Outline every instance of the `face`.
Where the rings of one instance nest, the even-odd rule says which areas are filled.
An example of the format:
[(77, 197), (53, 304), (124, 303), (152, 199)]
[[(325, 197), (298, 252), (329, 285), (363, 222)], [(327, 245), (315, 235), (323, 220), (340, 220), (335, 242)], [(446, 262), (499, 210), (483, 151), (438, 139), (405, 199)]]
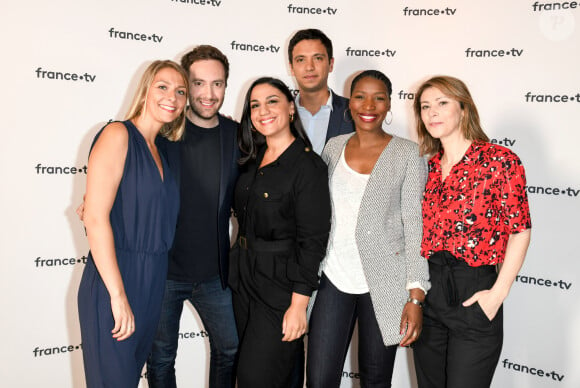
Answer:
[(302, 40), (293, 48), (291, 62), (291, 68), (292, 74), (296, 79), (300, 91), (313, 92), (323, 90), (328, 88), (327, 83), (329, 73), (332, 72), (334, 59), (329, 58), (325, 47), (320, 40)]
[(457, 137), (463, 137), (460, 127), (461, 120), (464, 114), (459, 102), (445, 95), (439, 89), (431, 87), (424, 90), (420, 97), (421, 107), (421, 118), (427, 130), (432, 137), (444, 141), (447, 139)]
[(351, 93), (349, 105), (355, 126), (357, 131), (362, 130), (370, 131), (377, 130), (381, 130), (382, 123), (391, 107), (391, 104), (386, 85), (380, 80), (370, 77), (364, 77), (357, 82)]
[(191, 109), (191, 114), (189, 117), (194, 124), (203, 127), (215, 127), (218, 123), (218, 112), (222, 105), (224, 100), (226, 85), (225, 70), (221, 62), (213, 60), (200, 60), (193, 63), (189, 69), (190, 90), (189, 101)]
[(278, 136), (282, 137), (290, 135), (290, 116), (295, 113), (294, 103), (288, 101), (284, 94), (275, 87), (268, 84), (261, 84), (254, 87), (250, 96), (250, 105), (251, 119), (253, 127), (264, 136), (272, 138)]
[(186, 93), (186, 82), (178, 71), (168, 67), (159, 70), (155, 76), (149, 89), (145, 103), (146, 107), (144, 112), (149, 117), (160, 123), (168, 123), (177, 119), (182, 112), (186, 104), (187, 98)]

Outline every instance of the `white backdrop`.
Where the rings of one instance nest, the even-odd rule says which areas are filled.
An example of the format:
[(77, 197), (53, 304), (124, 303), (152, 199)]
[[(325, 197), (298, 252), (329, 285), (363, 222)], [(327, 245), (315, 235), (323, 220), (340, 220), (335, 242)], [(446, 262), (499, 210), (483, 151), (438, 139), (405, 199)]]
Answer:
[[(84, 194), (88, 148), (95, 133), (108, 119), (122, 119), (141, 73), (151, 59), (177, 59), (196, 44), (213, 44), (230, 57), (231, 73), (223, 113), (240, 119), (244, 91), (252, 80), (261, 75), (279, 76), (294, 88), (285, 55), (289, 38), (297, 29), (315, 27), (324, 30), (334, 42), (335, 68), (329, 80), (332, 89), (346, 96), (352, 75), (360, 70), (374, 68), (384, 71), (393, 81), (392, 108), (395, 120), (386, 130), (415, 140), (410, 97), (420, 82), (433, 74), (456, 75), (468, 84), (479, 108), (484, 128), (490, 137), (516, 151), (526, 166), (534, 232), (528, 258), (506, 304), (504, 348), (492, 387), (580, 387), (578, 287), (579, 278), (578, 229), (576, 222), (580, 217), (580, 168), (578, 115), (580, 111), (580, 34), (577, 28), (580, 6), (577, 1), (566, 2), (479, 0), (466, 1), (300, 0), (156, 0), (36, 1), (3, 1), (0, 6), (0, 34), (4, 91), (0, 97), (2, 118), (0, 214), (3, 218), (0, 236), (0, 298), (2, 318), (0, 322), (0, 385), (8, 387), (85, 387), (75, 298), (88, 247), (83, 227), (73, 212)], [(208, 371), (208, 338), (192, 308), (186, 306), (181, 324), (177, 374), (179, 386), (204, 387)], [(410, 350), (399, 350), (393, 387), (415, 387)], [(342, 387), (358, 386), (357, 365), (348, 356)], [(248, 45), (264, 45), (264, 52), (246, 50)], [(365, 56), (363, 50), (378, 52), (379, 56)], [(130, 31), (140, 40), (126, 39)]]

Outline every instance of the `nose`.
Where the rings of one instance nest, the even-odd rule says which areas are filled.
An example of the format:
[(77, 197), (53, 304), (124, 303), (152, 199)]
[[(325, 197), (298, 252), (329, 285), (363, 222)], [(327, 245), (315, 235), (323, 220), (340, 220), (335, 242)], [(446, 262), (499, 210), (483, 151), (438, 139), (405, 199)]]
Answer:
[(167, 92), (167, 97), (169, 101), (175, 101), (177, 98), (177, 94), (180, 92), (176, 89), (172, 91), (171, 90), (168, 94)]
[(367, 109), (371, 110), (376, 108), (376, 106), (375, 102), (373, 98), (365, 98), (363, 105), (364, 108)]
[(196, 92), (197, 96), (203, 99), (207, 98), (211, 98), (212, 94), (212, 89), (210, 84), (208, 83), (204, 83), (201, 85), (196, 86)]
[(217, 95), (214, 89), (218, 87), (212, 84), (208, 84), (210, 85), (207, 85), (207, 89), (203, 91), (205, 92), (207, 97), (213, 99), (214, 99), (216, 95)]
[(312, 70), (314, 67), (314, 60), (311, 58), (305, 60), (306, 62), (306, 67), (308, 70)]
[(269, 112), (269, 108), (267, 103), (263, 103), (265, 104), (260, 104), (258, 111), (259, 115), (267, 115)]

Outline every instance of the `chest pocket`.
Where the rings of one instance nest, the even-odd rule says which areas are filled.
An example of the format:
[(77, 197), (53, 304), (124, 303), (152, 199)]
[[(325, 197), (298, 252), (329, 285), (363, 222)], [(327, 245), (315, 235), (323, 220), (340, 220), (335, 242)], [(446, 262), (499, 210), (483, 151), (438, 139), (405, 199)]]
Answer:
[(273, 191), (259, 191), (254, 194), (258, 197), (258, 201), (265, 202), (263, 203), (276, 202), (281, 202), (283, 198), (283, 194), (281, 192)]
[(294, 214), (293, 207), (290, 200), (291, 196), (290, 193), (285, 193), (278, 190), (273, 191), (256, 188), (252, 191), (251, 210), (252, 226), (255, 236), (267, 240), (273, 240), (281, 238), (286, 238), (287, 232), (283, 232), (289, 228), (289, 224), (294, 224)]

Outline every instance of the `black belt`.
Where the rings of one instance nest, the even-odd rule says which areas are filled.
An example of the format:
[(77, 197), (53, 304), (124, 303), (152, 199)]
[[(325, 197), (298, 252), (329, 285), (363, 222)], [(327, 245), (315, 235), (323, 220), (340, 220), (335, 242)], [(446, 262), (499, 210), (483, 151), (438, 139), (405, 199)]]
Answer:
[(268, 252), (278, 252), (287, 251), (290, 249), (294, 249), (295, 245), (295, 240), (291, 239), (277, 240), (269, 240), (257, 239), (249, 240), (244, 236), (239, 236), (237, 240), (238, 243), (241, 248), (255, 251)]
[(446, 289), (447, 299), (449, 306), (457, 306), (459, 303), (459, 299), (455, 279), (453, 272), (455, 270), (471, 270), (485, 273), (490, 272), (496, 272), (496, 266), (486, 265), (475, 267), (469, 266), (465, 261), (457, 259), (454, 255), (447, 251), (438, 251), (429, 257), (428, 262), (430, 266), (433, 265), (440, 267), (442, 274), (444, 289)]

